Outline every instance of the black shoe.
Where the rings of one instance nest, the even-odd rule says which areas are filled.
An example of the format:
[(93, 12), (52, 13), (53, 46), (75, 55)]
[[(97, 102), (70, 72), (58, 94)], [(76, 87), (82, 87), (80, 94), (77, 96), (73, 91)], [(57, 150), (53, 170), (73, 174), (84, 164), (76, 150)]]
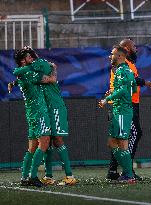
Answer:
[(38, 177), (34, 177), (36, 178), (29, 178), (29, 185), (32, 186), (40, 187), (44, 186), (42, 182), (40, 181)]
[(140, 181), (144, 180), (143, 179), (143, 177), (139, 176), (138, 175), (134, 173), (134, 176), (135, 180)]
[(20, 184), (22, 186), (29, 186), (29, 180), (27, 179), (21, 179)]
[(109, 171), (106, 178), (110, 180), (116, 180), (120, 177), (119, 173), (115, 172)]

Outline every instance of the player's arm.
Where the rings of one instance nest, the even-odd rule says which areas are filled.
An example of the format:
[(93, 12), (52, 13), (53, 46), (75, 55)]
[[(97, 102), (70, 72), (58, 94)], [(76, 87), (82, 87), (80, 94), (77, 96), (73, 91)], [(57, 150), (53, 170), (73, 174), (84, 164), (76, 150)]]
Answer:
[(51, 74), (53, 66), (53, 64), (48, 62), (47, 60), (43, 59), (39, 59), (35, 61), (31, 64), (32, 70), (34, 70), (36, 72), (43, 72), (45, 75), (46, 73), (45, 72), (45, 66), (50, 69), (46, 72), (49, 72), (46, 74), (49, 74)]
[(29, 83), (37, 84), (46, 83), (53, 83), (57, 80), (56, 79), (54, 76), (50, 76), (44, 75), (42, 71), (41, 72), (39, 68), (37, 71), (30, 70), (32, 69), (28, 66), (23, 66), (25, 67), (20, 67), (15, 69), (13, 73), (14, 73), (14, 75), (19, 77), (20, 78), (24, 78), (25, 81)]
[(32, 71), (30, 67), (28, 66), (22, 66), (24, 67), (19, 67), (14, 70), (13, 74), (20, 79), (24, 79), (25, 82), (29, 83), (38, 84), (36, 83), (41, 83), (43, 77), (43, 73), (39, 72), (35, 73), (37, 72)]
[(144, 86), (151, 87), (151, 82), (150, 81), (146, 81), (146, 80), (140, 77), (139, 76), (138, 71), (135, 65), (136, 64), (130, 64), (128, 63), (129, 66), (132, 71), (133, 71), (137, 86), (143, 87)]
[(139, 77), (135, 77), (135, 78), (137, 85), (137, 86), (141, 86), (141, 87), (145, 86), (145, 80)]
[(145, 86), (150, 87), (151, 89), (151, 82), (149, 81), (145, 81)]
[(135, 79), (138, 87), (139, 86), (143, 87), (144, 86), (151, 87), (151, 82), (150, 81), (146, 81), (145, 79), (139, 77), (135, 77)]
[[(34, 72), (37, 74), (37, 78), (36, 82), (42, 84), (40, 83), (47, 84), (52, 83), (56, 83), (57, 79), (56, 72), (53, 72), (49, 75), (43, 75), (45, 74), (41, 72), (37, 72), (38, 71)], [(38, 77), (38, 73), (41, 75), (39, 76)], [(42, 79), (41, 77), (42, 74)]]
[(125, 86), (124, 84), (123, 86), (121, 85), (119, 89), (115, 91), (115, 90), (109, 95), (105, 97), (106, 98), (100, 101), (99, 100), (99, 105), (98, 103), (99, 107), (103, 108), (105, 104), (107, 104), (108, 101), (112, 101), (116, 99), (120, 99), (121, 98), (123, 94), (125, 94), (126, 91)]
[(25, 66), (21, 67), (18, 67), (14, 69), (13, 74), (16, 76), (22, 76), (28, 72), (30, 71), (30, 70), (29, 66)]
[[(32, 69), (36, 72), (41, 72), (43, 73), (43, 77), (41, 81), (41, 83), (56, 83), (57, 79), (57, 67), (54, 63), (50, 62), (47, 61), (43, 59), (40, 59), (38, 60), (32, 64)], [(48, 74), (50, 75), (46, 75), (44, 67), (47, 66), (48, 70)]]
[(110, 94), (106, 96), (105, 99), (104, 99), (100, 101), (99, 102), (98, 106), (102, 108), (103, 108), (105, 104), (109, 101), (112, 101), (116, 99), (120, 99), (121, 98), (124, 93), (125, 95), (126, 90), (126, 86), (124, 85), (126, 85), (126, 81), (123, 74), (121, 72), (117, 72), (116, 75), (116, 76), (118, 79), (119, 89), (116, 89), (116, 92), (114, 89), (113, 91), (109, 93)]
[(57, 81), (57, 66), (53, 63), (49, 62), (50, 66), (52, 66), (51, 70), (52, 69), (50, 76), (49, 74), (49, 76), (45, 75), (43, 76), (42, 83), (56, 83)]
[(116, 77), (118, 78), (118, 82), (119, 88), (115, 91), (113, 91), (113, 93), (105, 98), (108, 101), (118, 99), (120, 99), (127, 91), (127, 86), (130, 82), (131, 83), (132, 93), (132, 94), (137, 92), (137, 86), (136, 81), (133, 74), (131, 77), (131, 82), (126, 78), (125, 77), (125, 73), (119, 72), (117, 72)]
[(42, 83), (47, 84), (52, 83), (56, 83), (56, 77), (49, 75), (51, 76), (43, 75), (41, 82)]
[(126, 90), (124, 84), (123, 86), (119, 86), (121, 87), (115, 91), (112, 92), (114, 93), (112, 93), (104, 99), (108, 100), (107, 101), (118, 99), (120, 99), (125, 92)]
[(57, 76), (57, 65), (55, 63), (49, 62), (49, 64), (52, 68), (51, 75), (58, 77)]
[(125, 73), (123, 73), (119, 71), (119, 73), (117, 70), (116, 75), (117, 80), (118, 78), (118, 89), (115, 90), (117, 91), (113, 90), (113, 92), (109, 95), (105, 98), (107, 101), (108, 101), (121, 98), (125, 93), (126, 91), (126, 84), (128, 83), (125, 77)]
[(99, 107), (102, 108), (103, 108), (106, 103), (107, 105), (107, 100), (105, 99), (101, 100), (100, 100), (98, 104)]

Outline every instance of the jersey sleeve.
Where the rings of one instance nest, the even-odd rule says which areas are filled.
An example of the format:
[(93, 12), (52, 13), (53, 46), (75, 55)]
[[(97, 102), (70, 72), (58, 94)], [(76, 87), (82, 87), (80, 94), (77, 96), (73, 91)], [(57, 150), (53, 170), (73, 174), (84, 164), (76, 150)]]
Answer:
[(115, 75), (115, 76), (118, 80), (118, 87), (115, 92), (115, 89), (110, 95), (106, 97), (107, 102), (108, 101), (120, 98), (126, 91), (126, 86), (125, 86), (127, 83), (127, 79), (126, 81), (124, 73), (119, 71), (119, 72), (117, 71)]
[(23, 75), (30, 70), (29, 66), (25, 66), (23, 67), (19, 67), (14, 69), (13, 74), (16, 76), (22, 76)]
[(121, 96), (125, 93), (125, 89), (124, 86), (122, 86), (117, 90), (113, 92), (113, 93), (106, 97), (107, 102), (108, 101), (120, 98), (121, 97), (123, 97)]
[(14, 75), (20, 79), (22, 79), (26, 82), (29, 83), (38, 84), (36, 83), (41, 83), (42, 77), (43, 77), (43, 73), (41, 72), (37, 72), (31, 71), (29, 66), (23, 66), (25, 67), (20, 67), (15, 69), (13, 73)]
[[(32, 69), (37, 72), (38, 71), (39, 72), (43, 72), (43, 74), (47, 74), (45, 75), (51, 74), (53, 66), (50, 64), (49, 63), (47, 60), (41, 59), (39, 59), (35, 61), (31, 64)], [(45, 73), (46, 71), (46, 67), (47, 69), (47, 73)]]

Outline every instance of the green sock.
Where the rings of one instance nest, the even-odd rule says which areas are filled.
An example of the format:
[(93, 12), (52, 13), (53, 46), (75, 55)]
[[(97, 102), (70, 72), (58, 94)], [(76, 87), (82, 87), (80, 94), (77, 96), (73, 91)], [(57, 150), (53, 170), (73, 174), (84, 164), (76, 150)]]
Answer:
[(33, 178), (37, 177), (38, 168), (41, 164), (42, 159), (43, 161), (44, 152), (39, 148), (37, 148), (35, 152), (32, 160), (31, 171), (31, 178)]
[(49, 147), (47, 151), (44, 153), (44, 157), (45, 169), (45, 176), (48, 177), (52, 177), (52, 162), (53, 148), (51, 147)]
[(117, 147), (118, 148), (114, 148), (113, 147), (112, 152), (114, 155), (116, 159), (120, 166), (121, 164), (121, 153), (119, 148)]
[(65, 145), (61, 145), (63, 146), (57, 148), (57, 153), (58, 151), (59, 155), (64, 167), (66, 176), (72, 176), (72, 173), (70, 163), (67, 149)]
[(132, 165), (132, 161), (131, 156), (129, 150), (120, 150), (121, 152), (121, 165), (123, 169), (123, 172), (126, 176), (131, 177), (133, 176)]
[(133, 176), (132, 169), (132, 161), (131, 156), (129, 150), (122, 150), (118, 148), (116, 148), (112, 150), (115, 157), (118, 162), (122, 168), (122, 170), (123, 168), (122, 173), (129, 177), (132, 177)]
[(22, 168), (22, 178), (25, 178), (26, 179), (29, 175), (30, 170), (32, 162), (33, 154), (35, 153), (26, 152), (26, 154), (25, 154)]

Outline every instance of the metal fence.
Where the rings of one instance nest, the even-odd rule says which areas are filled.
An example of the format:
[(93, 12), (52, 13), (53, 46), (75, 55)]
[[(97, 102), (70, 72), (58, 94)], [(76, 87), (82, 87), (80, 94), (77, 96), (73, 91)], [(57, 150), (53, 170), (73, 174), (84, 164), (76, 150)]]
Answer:
[(21, 48), (25, 45), (29, 45), (35, 48), (44, 48), (44, 24), (43, 15), (9, 15), (7, 16), (1, 16), (0, 23), (0, 45), (1, 49), (12, 49)]
[[(138, 44), (144, 44), (151, 43), (151, 1), (147, 0), (113, 0), (102, 0), (104, 1), (96, 0), (68, 0), (69, 11), (54, 11), (40, 12), (42, 15), (12, 15), (0, 16), (0, 49), (14, 49), (23, 47), (25, 45), (29, 45), (34, 48), (55, 47), (73, 47), (96, 46), (102, 46), (107, 47), (121, 40), (121, 39), (131, 37)], [(46, 24), (46, 18), (48, 21)]]

